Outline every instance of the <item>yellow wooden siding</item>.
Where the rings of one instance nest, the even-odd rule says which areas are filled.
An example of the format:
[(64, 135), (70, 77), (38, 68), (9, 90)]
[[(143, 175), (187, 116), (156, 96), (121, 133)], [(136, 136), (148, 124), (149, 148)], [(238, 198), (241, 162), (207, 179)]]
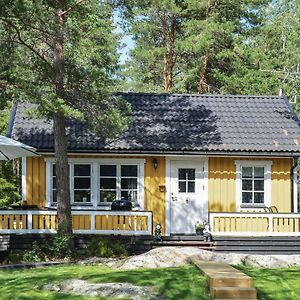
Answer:
[[(208, 194), (209, 204), (209, 212), (236, 212), (236, 169), (235, 160), (242, 160), (241, 158), (231, 157), (209, 157), (209, 168), (208, 172), (209, 180), (209, 190)], [(279, 212), (291, 212), (291, 182), (290, 175), (292, 164), (292, 159), (280, 158), (267, 159), (265, 158), (245, 158), (245, 160), (271, 160), (272, 164), (271, 168), (272, 172), (272, 180), (271, 189), (272, 205), (274, 205), (278, 208)]]
[(36, 205), (41, 208), (45, 206), (46, 200), (46, 177), (45, 162), (43, 157), (28, 157), (26, 164), (26, 174), (27, 172), (26, 181), (26, 199), (29, 205)]
[(272, 205), (276, 206), (280, 212), (291, 212), (292, 207), (291, 206), (291, 177), (292, 159), (282, 159), (278, 158), (273, 160), (272, 171)]
[(210, 157), (208, 164), (208, 176), (209, 180), (208, 189), (208, 194), (209, 212), (234, 212), (236, 209), (236, 194), (235, 190), (236, 188), (235, 184), (236, 176), (236, 167), (234, 162), (235, 158), (217, 157)]

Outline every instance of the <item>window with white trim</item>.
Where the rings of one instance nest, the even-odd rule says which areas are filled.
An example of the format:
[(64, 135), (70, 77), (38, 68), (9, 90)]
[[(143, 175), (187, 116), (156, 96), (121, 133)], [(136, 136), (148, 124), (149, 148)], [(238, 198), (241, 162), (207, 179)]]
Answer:
[(100, 199), (100, 203), (106, 203), (111, 202), (116, 199), (126, 199), (131, 201), (135, 204), (138, 200), (138, 165), (128, 165), (118, 164), (116, 165), (100, 164)]
[(72, 174), (71, 178), (72, 194), (72, 202), (76, 204), (80, 204), (91, 203), (91, 164), (72, 164), (71, 166)]
[(272, 161), (259, 161), (241, 160), (236, 161), (237, 171), (237, 206), (238, 204), (237, 210), (241, 207), (245, 207), (252, 206), (252, 207), (269, 206), (271, 205), (271, 169)]
[[(69, 159), (70, 189), (71, 204), (79, 207), (82, 205), (91, 205), (95, 207), (102, 205), (110, 207), (112, 201), (116, 199), (127, 199), (133, 202), (134, 206), (143, 209), (144, 205), (143, 201), (144, 197), (144, 164), (145, 160), (131, 159), (118, 159), (114, 160), (110, 159)], [(46, 191), (47, 197), (47, 205), (57, 205), (56, 178), (56, 167), (53, 159), (46, 160), (47, 180)]]
[(256, 167), (246, 166), (242, 166), (242, 204), (260, 204), (264, 203), (264, 167), (260, 166)]

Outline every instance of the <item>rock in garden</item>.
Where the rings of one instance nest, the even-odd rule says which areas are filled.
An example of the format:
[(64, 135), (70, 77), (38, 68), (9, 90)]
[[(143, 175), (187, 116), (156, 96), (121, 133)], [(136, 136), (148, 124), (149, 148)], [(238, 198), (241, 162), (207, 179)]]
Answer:
[(91, 283), (84, 280), (79, 280), (69, 280), (59, 284), (48, 284), (43, 287), (44, 290), (54, 291), (59, 292), (76, 295), (95, 297), (108, 297), (117, 299), (122, 298), (138, 300), (143, 299), (164, 299), (153, 291), (153, 287), (145, 286), (138, 286), (128, 283)]

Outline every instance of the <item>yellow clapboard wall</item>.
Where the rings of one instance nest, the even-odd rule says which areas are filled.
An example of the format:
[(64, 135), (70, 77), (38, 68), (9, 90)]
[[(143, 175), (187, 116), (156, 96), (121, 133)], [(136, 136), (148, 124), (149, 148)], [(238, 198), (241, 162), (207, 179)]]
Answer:
[(40, 157), (28, 157), (26, 163), (26, 199), (29, 205), (36, 205), (40, 207), (44, 207), (46, 202), (46, 174), (45, 161), (42, 156)]
[[(242, 160), (242, 158), (230, 157), (209, 157), (209, 191), (208, 195), (209, 201), (209, 212), (236, 212), (236, 186), (235, 182), (236, 178), (236, 169), (235, 160)], [(272, 205), (274, 205), (278, 208), (279, 212), (291, 212), (291, 175), (292, 159), (288, 158), (274, 158), (270, 159), (262, 158), (252, 158), (254, 159), (245, 158), (245, 160), (272, 160), (272, 164), (271, 168), (272, 172), (272, 182), (271, 186), (272, 200)]]
[[(210, 157), (208, 174), (209, 178), (209, 189), (208, 193), (209, 203), (209, 212), (232, 212), (236, 211), (236, 187), (235, 183), (236, 177), (236, 169), (235, 160), (241, 160), (241, 158), (227, 157)], [(166, 172), (165, 167), (165, 157), (155, 157), (158, 161), (158, 166), (156, 171), (153, 166), (153, 161), (154, 157), (131, 157), (134, 158), (143, 158), (146, 160), (144, 172), (145, 194), (145, 210), (153, 211), (153, 225), (160, 223), (164, 232), (165, 226), (165, 186), (166, 182), (165, 177)], [(272, 205), (276, 206), (280, 212), (291, 212), (291, 185), (290, 174), (292, 163), (292, 159), (278, 158), (273, 158), (272, 171)], [(45, 162), (43, 157), (27, 157), (26, 198), (28, 204), (35, 204), (41, 207), (45, 206), (46, 190), (46, 177)], [(258, 158), (253, 158), (253, 160), (258, 160)], [(268, 160), (263, 157), (262, 160)]]

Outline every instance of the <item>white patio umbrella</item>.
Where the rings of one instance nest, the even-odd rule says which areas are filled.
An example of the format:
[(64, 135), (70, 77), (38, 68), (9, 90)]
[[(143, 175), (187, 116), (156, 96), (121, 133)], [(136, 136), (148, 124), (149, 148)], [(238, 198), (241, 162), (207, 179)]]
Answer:
[(0, 135), (0, 160), (9, 160), (21, 157), (34, 156), (38, 156), (38, 155), (35, 151), (36, 149), (27, 145), (14, 140)]

